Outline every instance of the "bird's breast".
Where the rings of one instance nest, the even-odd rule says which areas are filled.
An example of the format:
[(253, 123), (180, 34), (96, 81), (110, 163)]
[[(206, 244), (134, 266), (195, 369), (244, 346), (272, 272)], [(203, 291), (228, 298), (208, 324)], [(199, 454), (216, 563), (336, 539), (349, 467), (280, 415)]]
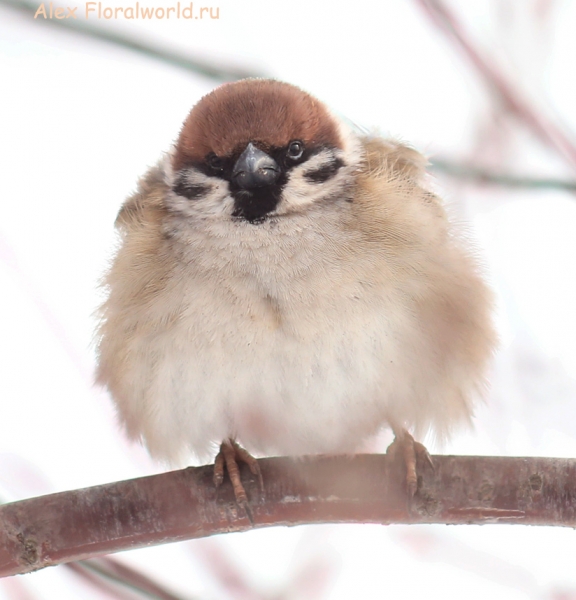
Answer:
[(386, 386), (402, 391), (398, 381), (408, 380), (395, 373), (405, 362), (412, 324), (396, 294), (383, 283), (367, 282), (360, 261), (348, 261), (328, 231), (302, 226), (298, 235), (271, 225), (255, 233), (241, 229), (239, 234), (197, 236), (162, 291), (146, 307), (145, 315), (148, 320), (154, 315), (156, 327), (146, 329), (146, 336), (134, 336), (129, 352), (132, 372), (124, 378), (132, 404), (126, 411), (154, 455), (170, 458), (187, 446), (199, 455), (209, 455), (211, 445), (233, 434), (253, 451), (289, 453), (352, 451), (358, 442), (374, 432), (382, 424), (386, 410)]

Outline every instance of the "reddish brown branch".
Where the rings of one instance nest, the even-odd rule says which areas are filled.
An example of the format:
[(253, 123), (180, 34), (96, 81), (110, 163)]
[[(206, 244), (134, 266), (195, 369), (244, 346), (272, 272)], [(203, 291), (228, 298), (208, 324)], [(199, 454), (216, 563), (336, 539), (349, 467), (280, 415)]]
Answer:
[[(435, 470), (422, 469), (417, 493), (409, 507), (403, 490), (401, 470), (384, 455), (358, 455), (351, 457), (310, 457), (301, 459), (275, 458), (260, 460), (265, 487), (263, 496), (259, 497), (257, 482), (246, 467), (242, 472), (249, 496), (255, 527), (320, 523), (505, 523), (576, 526), (576, 459), (434, 456)], [(228, 480), (217, 493), (212, 482), (212, 466), (184, 470), (25, 500), (0, 507), (0, 576), (28, 572), (48, 566), (123, 550), (253, 528), (246, 514), (235, 504)]]

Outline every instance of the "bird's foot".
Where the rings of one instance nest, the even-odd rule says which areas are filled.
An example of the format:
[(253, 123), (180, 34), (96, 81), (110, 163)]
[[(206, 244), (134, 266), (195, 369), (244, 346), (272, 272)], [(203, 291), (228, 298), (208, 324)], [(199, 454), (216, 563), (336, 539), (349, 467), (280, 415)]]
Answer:
[(395, 432), (395, 438), (391, 445), (387, 448), (387, 454), (394, 460), (398, 458), (402, 460), (406, 469), (406, 487), (408, 495), (410, 499), (414, 496), (417, 490), (417, 462), (423, 463), (434, 469), (434, 465), (431, 457), (424, 445), (416, 441), (404, 428)]
[(224, 478), (224, 470), (227, 470), (232, 485), (235, 498), (238, 505), (243, 507), (252, 523), (253, 519), (248, 503), (247, 495), (241, 479), (238, 461), (246, 463), (250, 469), (251, 473), (257, 477), (260, 491), (263, 492), (263, 481), (258, 461), (252, 455), (239, 445), (236, 441), (230, 439), (221, 443), (220, 450), (215, 459), (213, 480), (216, 488), (220, 487)]

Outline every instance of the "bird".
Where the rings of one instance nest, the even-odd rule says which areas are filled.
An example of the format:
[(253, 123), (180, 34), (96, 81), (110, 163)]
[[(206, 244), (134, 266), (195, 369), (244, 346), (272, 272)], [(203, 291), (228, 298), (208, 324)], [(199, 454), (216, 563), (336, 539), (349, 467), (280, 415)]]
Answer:
[(475, 248), (463, 225), (450, 217), (446, 205), (432, 189), (425, 157), (406, 143), (357, 130), (311, 94), (291, 84), (272, 79), (246, 79), (219, 86), (199, 100), (190, 111), (174, 144), (139, 181), (136, 192), (127, 198), (117, 215), (118, 249), (105, 276), (106, 299), (100, 308), (97, 332), (97, 382), (108, 389), (129, 438), (144, 443), (152, 457), (171, 465), (214, 458), (214, 484), (219, 487), (227, 470), (238, 504), (248, 505), (238, 465), (243, 461), (263, 484), (256, 455), (351, 454), (387, 427), (394, 432), (393, 450), (405, 459), (406, 487), (410, 496), (417, 492), (417, 461), (431, 458), (416, 437), (429, 434), (446, 441), (458, 427), (470, 423), (476, 406), (485, 394), (488, 370), (497, 340), (493, 323), (493, 298)]

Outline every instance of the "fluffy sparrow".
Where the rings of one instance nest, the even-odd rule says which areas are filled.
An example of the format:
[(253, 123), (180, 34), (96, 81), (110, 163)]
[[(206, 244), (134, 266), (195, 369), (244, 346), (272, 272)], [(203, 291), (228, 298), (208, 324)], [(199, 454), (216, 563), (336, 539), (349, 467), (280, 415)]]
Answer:
[(214, 482), (220, 485), (226, 465), (239, 503), (247, 503), (236, 460), (243, 460), (259, 476), (257, 463), (248, 452), (290, 454), (351, 452), (385, 426), (392, 428), (406, 458), (407, 484), (411, 494), (416, 488), (415, 455), (426, 452), (407, 431), (423, 436), (429, 429), (443, 439), (459, 424), (470, 420), (495, 342), (491, 318), (491, 296), (478, 271), (476, 259), (436, 195), (426, 185), (424, 157), (399, 142), (355, 134), (316, 99), (296, 87), (279, 81), (254, 79), (223, 85), (201, 99), (192, 109), (173, 148), (141, 179), (137, 192), (126, 200), (116, 220), (122, 241), (106, 279), (109, 295), (100, 312), (98, 381), (108, 388), (130, 437), (143, 441), (153, 457), (176, 463), (192, 453), (204, 459), (216, 455)]

